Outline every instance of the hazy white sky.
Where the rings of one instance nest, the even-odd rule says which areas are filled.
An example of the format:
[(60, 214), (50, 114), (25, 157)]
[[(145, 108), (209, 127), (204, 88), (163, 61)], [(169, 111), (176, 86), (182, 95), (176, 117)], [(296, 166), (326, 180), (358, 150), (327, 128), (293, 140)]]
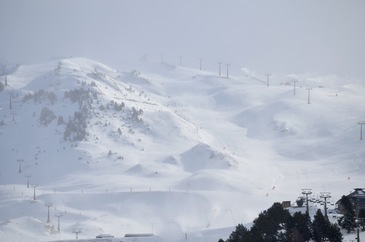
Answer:
[(135, 59), (148, 53), (149, 59), (159, 61), (162, 53), (166, 62), (177, 64), (180, 54), (186, 64), (198, 66), (198, 59), (202, 57), (206, 66), (216, 66), (219, 60), (230, 63), (235, 67), (245, 66), (259, 71), (278, 72), (316, 72), (322, 74), (335, 74), (365, 77), (365, 0), (182, 0), (39, 0), (35, 1), (25, 0), (0, 0), (0, 59), (10, 61), (36, 61), (57, 56), (81, 56), (95, 59), (117, 67), (122, 60)]

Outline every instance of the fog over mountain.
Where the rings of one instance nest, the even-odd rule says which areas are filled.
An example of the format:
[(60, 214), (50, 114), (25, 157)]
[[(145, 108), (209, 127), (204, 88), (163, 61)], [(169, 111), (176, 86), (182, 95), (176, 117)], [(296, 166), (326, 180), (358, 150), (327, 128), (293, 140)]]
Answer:
[(348, 1), (331, 0), (317, 1), (292, 1), (288, 0), (270, 1), (261, 0), (257, 1), (236, 0), (226, 1), (215, 0), (191, 1), (144, 0), (132, 1), (109, 1), (83, 0), (75, 1), (43, 0), (34, 2), (21, 0), (9, 1), (0, 1), (0, 27), (2, 34), (0, 41), (0, 58), (10, 62), (19, 62), (38, 59), (43, 60), (53, 57), (83, 56), (101, 61), (120, 69), (122, 61), (139, 58), (143, 55), (148, 55), (150, 59), (159, 60), (164, 54), (164, 61), (175, 64), (179, 63), (179, 56), (183, 56), (183, 62), (192, 66), (199, 66), (199, 58), (203, 59), (205, 68), (216, 69), (218, 60), (232, 65), (232, 71), (244, 66), (264, 72), (307, 73), (318, 73), (322, 75), (334, 74), (355, 77), (364, 77), (365, 55), (365, 1), (352, 0)]
[[(123, 241), (185, 241), (196, 242), (225, 240), (237, 224), (242, 223), (249, 226), (259, 213), (276, 202), (289, 201), (294, 205), (303, 188), (312, 189), (310, 208), (312, 214), (323, 207), (319, 201), (321, 192), (331, 192), (329, 208), (333, 211), (335, 202), (354, 188), (364, 187), (365, 167), (365, 151), (359, 125), (365, 120), (365, 2), (353, 0), (294, 1), (286, 0), (271, 1), (219, 0), (186, 1), (150, 0), (80, 0), (50, 1), (0, 0), (0, 238), (9, 241), (69, 241), (75, 238), (75, 231), (82, 231), (79, 239), (90, 239), (99, 234), (110, 233), (120, 238), (129, 233), (152, 233), (158, 236), (145, 239), (123, 238)], [(55, 216), (61, 216), (60, 232)], [(353, 234), (345, 235), (345, 241), (353, 239)]]

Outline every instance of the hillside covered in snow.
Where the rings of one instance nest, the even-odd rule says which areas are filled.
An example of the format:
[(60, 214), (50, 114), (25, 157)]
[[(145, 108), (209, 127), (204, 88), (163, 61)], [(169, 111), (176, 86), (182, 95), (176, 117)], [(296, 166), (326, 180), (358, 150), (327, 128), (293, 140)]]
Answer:
[[(356, 187), (364, 187), (365, 165), (365, 140), (360, 140), (360, 122), (365, 121), (365, 82), (344, 79), (334, 76), (320, 77), (308, 74), (303, 75), (272, 73), (268, 82), (266, 75), (243, 67), (237, 75), (227, 77), (211, 71), (195, 69), (189, 67), (143, 61), (124, 66), (117, 70), (95, 61), (82, 58), (67, 58), (29, 65), (18, 65), (8, 69), (5, 82), (5, 75), (1, 75), (2, 90), (0, 96), (0, 236), (7, 241), (44, 241), (74, 239), (76, 230), (80, 230), (79, 239), (95, 238), (98, 234), (108, 233), (120, 237), (127, 233), (156, 233), (165, 241), (215, 241), (224, 235), (228, 236), (232, 229), (221, 229), (252, 221), (259, 212), (277, 202), (288, 200), (295, 202), (303, 188), (311, 188), (315, 197), (321, 192), (331, 192), (333, 202)], [(56, 214), (60, 217), (61, 231), (59, 234)], [(50, 210), (50, 222), (47, 216), (47, 205)]]

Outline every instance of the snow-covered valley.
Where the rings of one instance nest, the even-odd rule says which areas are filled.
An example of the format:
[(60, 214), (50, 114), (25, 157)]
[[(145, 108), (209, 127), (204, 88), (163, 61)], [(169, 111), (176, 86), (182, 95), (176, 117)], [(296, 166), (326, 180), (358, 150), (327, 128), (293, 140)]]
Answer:
[[(244, 68), (236, 75), (227, 77), (210, 71), (163, 63), (141, 62), (116, 70), (92, 60), (81, 58), (69, 58), (49, 61), (41, 64), (14, 66), (7, 74), (7, 85), (0, 93), (0, 234), (2, 241), (46, 241), (75, 239), (75, 230), (80, 230), (79, 239), (87, 239), (106, 232), (120, 238), (127, 233), (151, 233), (159, 235), (162, 241), (215, 241), (229, 234), (237, 223), (250, 223), (263, 210), (278, 202), (289, 200), (294, 203), (303, 188), (310, 188), (316, 194), (330, 192), (334, 202), (357, 187), (364, 187), (365, 163), (365, 141), (360, 139), (360, 122), (365, 120), (365, 85), (363, 81), (349, 80), (334, 76), (322, 77), (307, 74), (303, 75), (272, 73), (268, 87), (265, 73), (256, 73)], [(60, 217), (61, 233), (57, 232), (58, 223), (56, 215)], [(50, 210), (50, 222), (47, 221), (47, 205)]]

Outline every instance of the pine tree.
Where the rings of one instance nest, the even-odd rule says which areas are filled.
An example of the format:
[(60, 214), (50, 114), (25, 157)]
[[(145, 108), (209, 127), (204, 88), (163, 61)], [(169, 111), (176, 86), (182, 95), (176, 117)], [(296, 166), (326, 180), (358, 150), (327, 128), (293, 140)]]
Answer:
[(304, 214), (300, 212), (295, 212), (297, 213), (294, 213), (288, 224), (287, 232), (288, 234), (288, 241), (299, 242), (304, 241), (308, 241), (311, 237), (312, 239), (312, 234), (311, 227), (312, 227), (309, 215), (306, 213)]
[(343, 237), (339, 227), (335, 224), (330, 224), (329, 228), (327, 230), (327, 238), (328, 238), (330, 242), (342, 242)]
[(342, 240), (342, 235), (339, 227), (335, 224), (331, 224), (328, 219), (322, 214), (321, 210), (318, 209), (313, 221), (312, 225), (313, 227), (313, 239), (317, 242), (325, 241), (336, 242), (341, 242)]
[(261, 231), (254, 225), (250, 230), (249, 232), (245, 234), (243, 238), (244, 240), (244, 242), (258, 242), (265, 241), (262, 234), (262, 231)]
[(349, 233), (354, 230), (357, 226), (355, 219), (355, 212), (353, 208), (352, 204), (348, 196), (342, 196), (341, 200), (340, 198), (340, 203), (343, 209), (344, 215), (338, 221), (338, 222), (341, 227), (342, 228), (347, 230), (347, 233)]
[[(328, 219), (322, 213), (319, 209), (314, 217), (314, 219), (312, 223), (308, 214), (304, 214), (297, 212), (291, 215), (288, 210), (284, 209), (280, 203), (274, 203), (269, 209), (262, 212), (259, 215), (254, 221), (251, 229), (248, 229), (241, 224), (240, 223), (225, 242), (304, 242), (313, 240), (317, 242), (327, 241), (334, 242), (338, 242), (342, 241), (342, 235), (339, 227), (335, 224), (331, 224)], [(221, 238), (218, 242), (224, 242)]]
[(359, 214), (359, 221), (360, 225), (364, 228), (362, 229), (365, 230), (365, 208), (361, 208), (363, 209), (360, 209)]
[(273, 241), (271, 242), (280, 241), (285, 241), (287, 236), (286, 230), (287, 224), (290, 220), (291, 216), (288, 210), (284, 209), (280, 203), (275, 203), (266, 211), (260, 213), (258, 218), (254, 220), (254, 224), (251, 230), (251, 233), (255, 240), (252, 241)]
[(320, 209), (318, 209), (314, 217), (314, 219), (312, 223), (313, 233), (313, 239), (318, 242), (319, 242), (323, 241), (326, 237), (327, 229), (329, 227), (329, 223), (327, 219), (325, 218)]
[(241, 224), (238, 224), (236, 227), (235, 231), (232, 232), (230, 236), (226, 242), (246, 242), (246, 240), (243, 240), (243, 239), (245, 235), (248, 231), (248, 229)]

